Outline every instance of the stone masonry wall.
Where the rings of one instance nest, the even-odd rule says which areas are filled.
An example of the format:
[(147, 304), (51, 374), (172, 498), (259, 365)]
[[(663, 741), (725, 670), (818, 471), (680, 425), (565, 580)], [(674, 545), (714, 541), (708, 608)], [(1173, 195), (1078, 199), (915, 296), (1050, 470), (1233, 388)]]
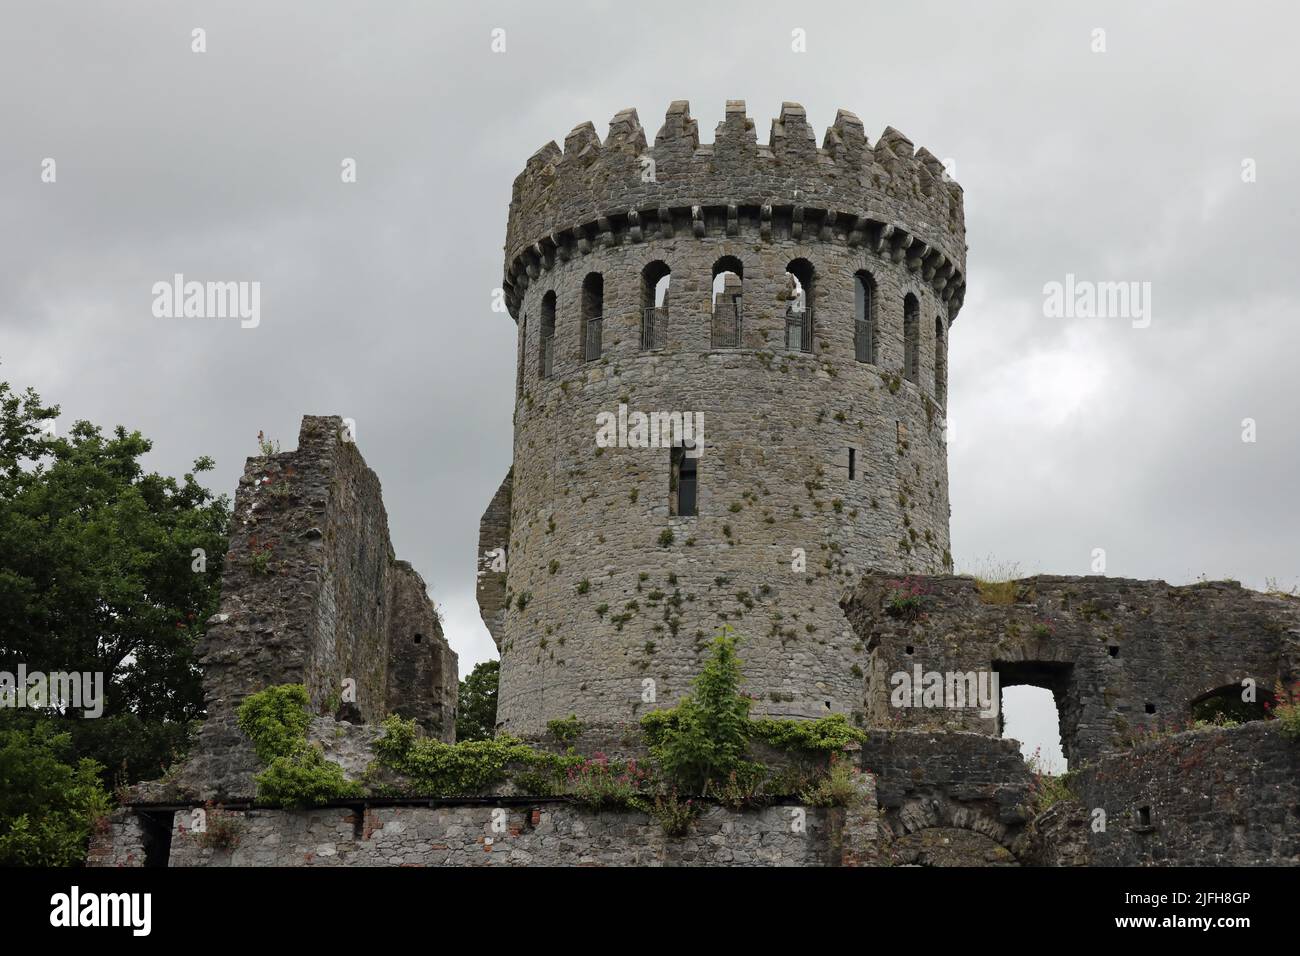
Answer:
[[(777, 806), (743, 812), (712, 806), (705, 808), (683, 836), (666, 837), (660, 825), (644, 813), (629, 811), (594, 811), (559, 801), (507, 806), (453, 804), (424, 806), (329, 807), (312, 810), (227, 810), (238, 832), (235, 847), (204, 847), (204, 838), (190, 831), (194, 817), (188, 809), (174, 812), (168, 866), (442, 866), (697, 865), (772, 866), (869, 865), (876, 860), (878, 836), (870, 777), (858, 780), (864, 802), (854, 809)], [(145, 866), (142, 830), (134, 812), (123, 809), (93, 838), (90, 864), (102, 866)]]
[[(1293, 680), (1300, 638), (1300, 601), (1249, 591), (1230, 581), (1175, 587), (1162, 582), (1096, 577), (1037, 576), (1008, 585), (1012, 603), (991, 603), (972, 577), (925, 577), (901, 581), (898, 576), (867, 574), (844, 603), (847, 616), (870, 657), (864, 690), (868, 726), (969, 730), (1000, 736), (1002, 717), (981, 717), (977, 708), (891, 707), (892, 676), (899, 673), (998, 671), (1001, 687), (1026, 683), (1047, 687), (1056, 697), (1064, 752), (1072, 768), (1117, 750), (1135, 737), (1190, 722), (1192, 703), (1223, 687), (1238, 693), (1243, 679), (1252, 678), (1261, 693), (1270, 693), (1277, 679)], [(920, 612), (914, 619), (889, 613), (891, 595), (909, 588), (920, 591)]]
[(819, 149), (802, 105), (786, 102), (772, 123), (768, 143), (760, 144), (743, 100), (731, 100), (712, 144), (702, 144), (687, 101), (673, 101), (652, 146), (648, 141), (635, 110), (623, 110), (613, 118), (604, 144), (590, 122), (580, 124), (565, 138), (563, 151), (552, 141), (536, 151), (514, 183), (506, 241), (506, 290), (512, 306), (539, 268), (549, 268), (550, 260), (624, 230), (634, 239), (684, 215), (689, 229), (712, 209), (733, 221), (749, 213), (764, 223), (788, 209), (808, 231), (841, 231), (849, 242), (888, 248), (898, 261), (909, 261), (958, 308), (964, 294), (965, 232), (962, 191), (935, 156), (888, 127), (873, 147), (867, 140), (862, 122), (851, 111), (839, 110)]
[[(927, 831), (941, 831), (949, 844), (966, 839), (949, 849), (941, 865), (977, 865), (1013, 861), (1013, 851), (1028, 819), (1031, 777), (1016, 742), (968, 732), (900, 731), (870, 732), (861, 752), (862, 769), (875, 777), (881, 825), (894, 863), (933, 862), (936, 850), (920, 835)], [(980, 839), (956, 836), (960, 831), (978, 835)]]
[[(837, 602), (864, 569), (937, 573), (950, 566), (946, 458), (936, 356), (936, 321), (944, 333), (957, 305), (928, 255), (860, 240), (852, 220), (810, 221), (781, 194), (782, 152), (774, 146), (774, 178), (765, 180), (744, 162), (717, 163), (710, 195), (742, 195), (756, 205), (673, 211), (653, 229), (628, 228), (555, 250), (516, 297), (522, 367), (516, 417), (505, 621), (498, 638), (502, 663), (498, 721), (511, 734), (537, 735), (550, 719), (575, 714), (593, 724), (628, 725), (647, 710), (675, 703), (699, 671), (706, 642), (726, 623), (737, 630), (756, 714), (808, 717), (860, 711), (864, 655)], [(596, 446), (596, 415), (630, 411), (703, 412), (705, 441), (698, 463), (698, 516), (670, 516), (670, 449)], [(744, 274), (741, 348), (713, 349), (710, 330), (713, 267), (724, 255), (739, 259)], [(785, 346), (786, 268), (796, 258), (812, 264), (813, 351), (788, 351)], [(658, 260), (672, 269), (667, 331), (662, 350), (642, 350), (643, 268)], [(854, 274), (868, 271), (874, 283), (875, 353), (869, 363), (855, 360)], [(602, 356), (582, 360), (582, 284), (593, 271), (603, 277)], [(910, 292), (920, 302), (919, 373), (914, 383), (903, 376), (904, 298)], [(552, 375), (541, 375), (541, 299), (552, 290), (557, 298)], [(558, 173), (553, 192), (526, 190), (528, 210), (512, 206), (512, 230), (537, 221), (545, 195), (560, 202), (565, 174)], [(802, 140), (796, 109), (783, 110), (784, 137)], [(658, 167), (659, 184), (676, 189), (672, 160)], [(872, 181), (844, 174), (837, 185), (872, 190)], [(934, 236), (948, 236), (946, 220), (925, 219)], [(484, 524), (498, 530), (497, 496)]]
[(1090, 821), (1095, 808), (1105, 810), (1105, 831), (1087, 828), (1092, 865), (1115, 866), (1172, 865), (1300, 865), (1300, 741), (1285, 739), (1276, 722), (1253, 721), (1239, 727), (1198, 730), (1144, 743), (1130, 751), (1082, 769), (1071, 782)]
[[(422, 580), (408, 565), (394, 560), (380, 486), (337, 417), (303, 418), (297, 449), (249, 459), (237, 490), (219, 612), (211, 619), (197, 657), (203, 669), (207, 717), (189, 762), (165, 790), (209, 800), (251, 797), (257, 760), (234, 719), (239, 704), (248, 694), (274, 684), (303, 683), (308, 688), (313, 712), (336, 714), (353, 722), (376, 722), (393, 710), (418, 717), (430, 732), (452, 740), (457, 682), (456, 656), (447, 645)], [(341, 701), (345, 677), (356, 681), (356, 704)]]
[(510, 540), (511, 498), (513, 479), (513, 468), (499, 486), (481, 520), (478, 547), (478, 568), (476, 582), (476, 594), (481, 616), (499, 650), (504, 637), (504, 624), (506, 613), (506, 571), (500, 569), (499, 558), (507, 557)]
[(386, 710), (407, 719), (414, 719), (431, 735), (447, 741), (453, 741), (459, 681), (457, 656), (446, 643), (435, 607), (428, 597), (424, 580), (406, 561), (395, 561), (390, 576), (387, 668)]

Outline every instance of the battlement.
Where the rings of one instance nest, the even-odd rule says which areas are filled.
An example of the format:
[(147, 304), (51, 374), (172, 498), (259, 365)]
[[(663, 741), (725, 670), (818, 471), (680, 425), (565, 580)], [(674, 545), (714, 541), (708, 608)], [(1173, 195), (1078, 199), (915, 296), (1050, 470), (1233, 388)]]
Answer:
[(954, 317), (964, 296), (966, 248), (962, 189), (946, 175), (941, 161), (890, 126), (872, 147), (857, 115), (841, 109), (819, 148), (803, 107), (787, 101), (772, 124), (767, 144), (760, 144), (743, 100), (732, 100), (711, 144), (702, 144), (687, 101), (673, 101), (651, 147), (634, 108), (621, 111), (611, 120), (609, 134), (603, 144), (590, 121), (573, 128), (560, 148), (553, 140), (534, 153), (514, 183), (505, 246), (505, 290), (512, 315), (529, 283), (555, 264), (599, 247), (684, 235), (702, 237), (712, 231), (734, 236), (751, 230), (760, 240), (835, 241), (886, 252), (931, 283)]

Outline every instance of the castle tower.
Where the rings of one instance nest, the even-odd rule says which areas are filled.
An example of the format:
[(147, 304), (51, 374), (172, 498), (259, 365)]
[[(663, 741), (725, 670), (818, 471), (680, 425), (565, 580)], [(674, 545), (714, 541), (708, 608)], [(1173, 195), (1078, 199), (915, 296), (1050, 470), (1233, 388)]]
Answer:
[[(966, 288), (962, 193), (934, 156), (889, 128), (872, 147), (857, 116), (841, 110), (819, 149), (802, 107), (786, 102), (762, 146), (741, 101), (731, 101), (712, 145), (701, 143), (687, 103), (674, 102), (651, 147), (633, 109), (615, 115), (603, 144), (590, 122), (536, 152), (514, 184), (505, 247), (505, 296), (518, 328), (514, 464), (483, 518), (479, 555), (480, 608), (502, 655), (497, 723), (515, 735), (542, 734), (548, 720), (575, 714), (590, 725), (622, 725), (677, 701), (699, 670), (706, 644), (724, 623), (737, 631), (755, 714), (807, 717), (862, 713), (867, 654), (840, 610), (842, 594), (865, 571), (935, 573), (950, 568), (945, 436), (947, 337)], [(693, 448), (667, 447), (637, 428), (638, 413), (674, 413), (703, 426), (703, 440)]]

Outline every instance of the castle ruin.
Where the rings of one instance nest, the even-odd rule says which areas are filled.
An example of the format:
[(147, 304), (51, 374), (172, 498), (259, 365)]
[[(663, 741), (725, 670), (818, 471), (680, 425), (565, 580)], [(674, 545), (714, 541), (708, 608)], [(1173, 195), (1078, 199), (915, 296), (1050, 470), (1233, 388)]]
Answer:
[[(744, 632), (747, 675), (760, 713), (808, 718), (861, 711), (857, 642), (838, 605), (842, 593), (866, 569), (934, 574), (951, 568), (945, 434), (947, 340), (965, 291), (965, 236), (961, 190), (934, 156), (889, 128), (872, 147), (857, 116), (841, 109), (819, 148), (802, 106), (786, 102), (762, 146), (742, 101), (730, 101), (712, 145), (702, 145), (687, 103), (672, 103), (651, 147), (634, 110), (618, 113), (603, 144), (589, 122), (535, 152), (514, 184), (506, 240), (504, 292), (519, 331), (513, 468), (486, 512), (480, 537), (479, 604), (501, 654), (499, 729), (529, 736), (566, 714), (608, 725), (632, 724), (647, 709), (646, 680), (654, 681), (654, 700), (674, 701), (698, 671), (702, 647), (724, 621)], [(656, 421), (634, 434), (638, 414), (701, 421), (703, 440), (673, 445)], [(618, 417), (618, 444), (597, 443), (601, 415)]]
[[(841, 110), (819, 149), (801, 107), (787, 102), (762, 146), (741, 102), (730, 102), (712, 145), (702, 144), (686, 103), (676, 102), (651, 147), (633, 110), (617, 114), (603, 143), (589, 122), (534, 154), (515, 183), (507, 232), (504, 295), (518, 327), (514, 460), (480, 523), (478, 602), (501, 656), (498, 730), (541, 743), (552, 720), (578, 717), (580, 751), (645, 756), (637, 718), (678, 701), (702, 666), (706, 641), (724, 625), (738, 632), (755, 714), (807, 719), (842, 713), (867, 734), (854, 759), (860, 800), (848, 807), (809, 807), (805, 832), (788, 827), (791, 800), (751, 811), (711, 805), (684, 835), (667, 836), (638, 810), (598, 810), (509, 783), (472, 796), (393, 796), (373, 791), (303, 811), (258, 804), (255, 754), (233, 719), (240, 700), (270, 684), (303, 683), (315, 713), (309, 739), (352, 780), (364, 780), (388, 712), (414, 718), (428, 737), (453, 739), (457, 666), (417, 573), (393, 557), (379, 485), (338, 418), (305, 418), (297, 450), (250, 459), (239, 488), (220, 606), (201, 647), (209, 717), (189, 762), (170, 779), (137, 787), (91, 844), (96, 865), (1043, 865), (1300, 864), (1300, 746), (1267, 717), (1276, 686), (1300, 680), (1300, 601), (1220, 581), (1177, 587), (1158, 581), (1044, 575), (989, 587), (950, 571), (945, 433), (948, 337), (966, 289), (962, 193), (936, 158), (889, 128), (872, 147), (855, 116)], [(1051, 690), (1072, 775), (1069, 797), (1036, 808), (1037, 781), (996, 713), (896, 695), (899, 675), (983, 675)], [(216, 799), (240, 821), (239, 844), (214, 848), (191, 832), (194, 809)], [(1237, 709), (1240, 725), (1186, 727), (1216, 701)], [(636, 413), (661, 415), (653, 435)], [(348, 679), (355, 699), (336, 699)]]

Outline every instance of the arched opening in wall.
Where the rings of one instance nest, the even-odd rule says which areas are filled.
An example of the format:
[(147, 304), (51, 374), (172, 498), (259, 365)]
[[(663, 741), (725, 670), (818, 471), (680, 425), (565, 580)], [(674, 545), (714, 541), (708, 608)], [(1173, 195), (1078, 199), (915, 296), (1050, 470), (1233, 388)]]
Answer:
[(1000, 737), (1018, 740), (1023, 756), (1036, 765), (1035, 770), (1054, 776), (1066, 772), (1073, 745), (1074, 728), (1077, 718), (1068, 705), (1073, 664), (1053, 661), (994, 662), (1001, 691), (998, 724)]
[(669, 309), (669, 291), (671, 280), (671, 271), (668, 265), (659, 259), (646, 265), (641, 274), (642, 319), (641, 332), (641, 349), (646, 350), (664, 349), (666, 338)]
[(920, 315), (919, 302), (914, 294), (908, 293), (904, 300), (904, 349), (903, 372), (905, 378), (914, 384), (919, 384), (919, 345)]
[(860, 269), (855, 275), (854, 282), (855, 298), (854, 302), (855, 354), (857, 361), (877, 365), (876, 304), (876, 283), (870, 273)]
[(712, 318), (711, 341), (712, 348), (739, 348), (741, 343), (743, 308), (743, 265), (735, 256), (725, 256), (715, 261), (712, 272)]
[(604, 289), (603, 276), (599, 273), (588, 273), (583, 282), (581, 304), (581, 344), (583, 360), (587, 362), (599, 359), (602, 353), (602, 334)]
[(553, 290), (545, 293), (542, 301), (540, 323), (539, 376), (543, 378), (548, 378), (552, 375), (554, 356), (554, 344), (556, 321), (556, 294)]
[(1222, 686), (1193, 699), (1189, 706), (1191, 718), (1194, 722), (1227, 726), (1233, 726), (1248, 722), (1268, 719), (1276, 702), (1273, 692), (1261, 686), (1258, 682), (1245, 687), (1239, 682)]
[(804, 258), (797, 258), (789, 263), (786, 268), (785, 286), (783, 292), (786, 301), (785, 324), (785, 340), (787, 350), (808, 352), (812, 351), (814, 286), (814, 270), (812, 264)]
[(945, 330), (942, 317), (936, 316), (935, 325), (935, 356), (934, 379), (934, 393), (936, 402), (942, 407), (946, 402), (946, 367), (947, 363)]

